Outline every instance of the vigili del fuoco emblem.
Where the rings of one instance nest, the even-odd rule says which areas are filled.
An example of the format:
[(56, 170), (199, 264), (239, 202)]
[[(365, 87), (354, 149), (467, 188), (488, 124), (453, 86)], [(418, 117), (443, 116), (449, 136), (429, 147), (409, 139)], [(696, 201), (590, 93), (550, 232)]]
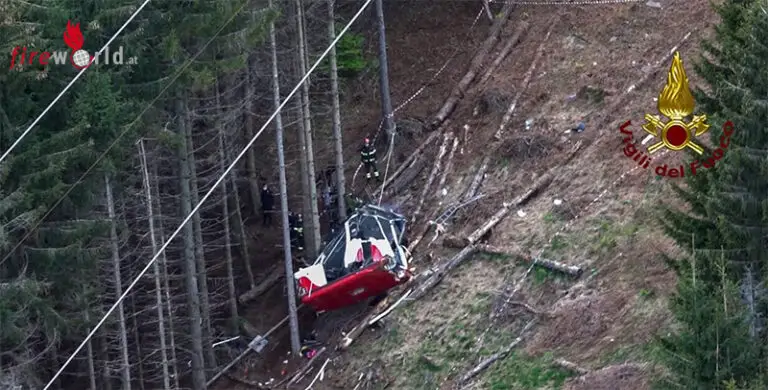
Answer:
[(658, 111), (670, 120), (664, 124), (661, 117), (657, 115), (645, 114), (646, 122), (642, 127), (646, 132), (655, 137), (662, 140), (648, 147), (648, 153), (652, 154), (664, 147), (676, 151), (689, 147), (699, 154), (703, 154), (704, 149), (692, 140), (692, 134), (695, 130), (695, 136), (699, 137), (708, 131), (707, 115), (694, 115), (691, 121), (686, 124), (685, 119), (693, 113), (695, 106), (695, 102), (689, 87), (689, 82), (679, 52), (676, 52), (673, 58), (672, 64), (667, 76), (667, 81), (658, 99)]
[[(667, 81), (658, 98), (658, 110), (662, 115), (645, 114), (645, 122), (641, 128), (650, 135), (640, 144), (635, 142), (632, 131), (628, 129), (632, 121), (627, 121), (620, 127), (620, 131), (623, 135), (624, 154), (642, 168), (648, 168), (652, 162), (650, 156), (664, 148), (673, 151), (679, 151), (689, 148), (699, 155), (704, 155), (704, 149), (696, 139), (709, 131), (710, 126), (707, 122), (707, 115), (693, 115), (695, 107), (695, 102), (689, 86), (689, 81), (679, 52), (675, 52), (670, 69), (667, 75)], [(691, 162), (689, 169), (691, 175), (695, 175), (700, 167), (709, 169), (714, 168), (716, 162), (722, 158), (729, 145), (734, 129), (733, 122), (727, 121), (723, 127), (723, 134), (720, 138), (720, 143), (710, 157)], [(664, 164), (655, 166), (654, 172), (659, 176), (678, 177), (686, 177), (686, 171), (683, 165), (676, 167), (669, 167)], [(638, 149), (652, 139), (656, 139), (656, 142), (647, 147), (647, 154)]]

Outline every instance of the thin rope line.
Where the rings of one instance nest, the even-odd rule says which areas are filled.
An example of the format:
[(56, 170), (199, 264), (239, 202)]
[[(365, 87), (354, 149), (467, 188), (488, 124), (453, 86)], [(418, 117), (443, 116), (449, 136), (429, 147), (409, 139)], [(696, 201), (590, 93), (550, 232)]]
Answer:
[(195, 55), (188, 59), (158, 94), (137, 116), (99, 156), (96, 160), (78, 179), (46, 212), (38, 221), (6, 255), (0, 261), (0, 265), (4, 264), (16, 251), (34, 232), (45, 220), (67, 197), (97, 166), (118, 143), (141, 119), (145, 115), (184, 72), (204, 51), (221, 33), (235, 18), (244, 8), (247, 2), (246, 2), (220, 28), (203, 46)]
[[(232, 170), (253, 145), (257, 139), (307, 80), (311, 74), (319, 65), (356, 20), (361, 16), (363, 12), (373, 0), (367, 0), (339, 34), (291, 91), (259, 130), (252, 138), (191, 211), (184, 219), (179, 226), (169, 237), (158, 251), (135, 278), (123, 293), (109, 309), (48, 383), (43, 390), (48, 390), (64, 370), (92, 338), (98, 330), (149, 270), (168, 246), (217, 188), (226, 178)], [(231, 19), (226, 22), (225, 27), (249, 2), (245, 1), (241, 7), (237, 10)]]
[[(423, 92), (428, 86), (436, 80), (443, 71), (447, 68), (450, 63), (458, 54), (461, 50), (462, 45), (459, 45), (444, 63), (438, 71), (431, 76), (430, 80), (422, 84), (422, 86), (408, 98), (396, 107), (393, 112), (381, 119), (373, 139), (374, 145), (381, 132), (385, 118), (393, 118), (396, 113), (404, 108)], [(469, 39), (472, 31), (480, 19), (484, 11), (484, 7), (481, 8), (470, 26), (466, 35), (466, 39)], [(353, 174), (352, 186), (353, 188), (358, 173), (364, 164), (360, 163)], [(381, 191), (380, 195), (379, 204), (380, 205), (383, 194), (383, 188), (381, 188), (377, 191)], [(391, 157), (391, 149), (393, 146), (393, 139), (387, 154)], [(386, 182), (386, 172), (385, 175), (385, 179), (382, 184)], [(389, 164), (389, 159), (387, 162), (387, 167)]]
[[(9, 148), (0, 158), (0, 163), (2, 163), (15, 148), (42, 119), (65, 94), (74, 84), (91, 66), (89, 65), (80, 70), (78, 73), (43, 111), (33, 122)], [(137, 15), (148, 5), (151, 0), (145, 0), (141, 5), (128, 19), (98, 52), (95, 57), (100, 56), (107, 48), (120, 34)]]

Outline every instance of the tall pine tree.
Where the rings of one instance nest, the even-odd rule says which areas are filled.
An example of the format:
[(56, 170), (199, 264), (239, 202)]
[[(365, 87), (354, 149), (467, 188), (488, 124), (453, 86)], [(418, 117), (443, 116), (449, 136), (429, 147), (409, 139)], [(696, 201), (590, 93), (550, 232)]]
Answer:
[[(679, 333), (662, 341), (662, 357), (672, 376), (660, 384), (660, 388), (689, 388), (714, 389), (744, 386), (751, 388), (763, 378), (762, 370), (765, 353), (759, 346), (767, 334), (762, 322), (766, 309), (766, 297), (761, 283), (768, 275), (768, 253), (765, 249), (768, 230), (768, 181), (763, 179), (768, 171), (768, 130), (765, 126), (768, 120), (768, 74), (764, 67), (768, 52), (768, 16), (757, 1), (730, 1), (716, 8), (723, 20), (716, 30), (716, 40), (704, 44), (705, 55), (695, 69), (711, 88), (696, 91), (700, 110), (710, 115), (712, 145), (728, 144), (727, 150), (714, 168), (687, 179), (687, 187), (675, 189), (690, 207), (688, 211), (670, 210), (664, 222), (667, 233), (690, 252), (690, 261), (671, 262), (680, 279), (672, 309), (680, 325)], [(731, 121), (735, 127), (729, 141), (722, 130), (726, 121)]]

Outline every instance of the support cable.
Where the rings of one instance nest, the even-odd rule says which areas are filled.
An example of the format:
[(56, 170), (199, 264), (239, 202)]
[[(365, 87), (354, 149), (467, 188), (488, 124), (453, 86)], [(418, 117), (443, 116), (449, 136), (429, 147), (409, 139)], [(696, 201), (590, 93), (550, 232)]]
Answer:
[[(90, 68), (91, 63), (88, 65), (81, 69), (78, 73), (64, 88), (48, 106), (37, 117), (27, 128), (0, 158), (0, 163), (2, 163), (16, 146), (21, 142), (52, 108), (66, 93), (85, 72), (86, 70)], [(151, 0), (145, 0), (139, 7), (107, 42), (96, 54), (94, 58), (98, 58), (108, 47), (123, 31), (134, 18), (149, 4)]]
[[(191, 211), (184, 219), (179, 226), (169, 237), (163, 245), (136, 277), (85, 338), (46, 385), (43, 390), (48, 390), (71, 362), (93, 337), (98, 330), (139, 282), (168, 246), (212, 194), (253, 145), (256, 140), (290, 100), (337, 43), (346, 33), (354, 22), (358, 19), (373, 0), (366, 0), (339, 34), (296, 85), (259, 130), (252, 138)], [(246, 1), (241, 9), (249, 2)]]

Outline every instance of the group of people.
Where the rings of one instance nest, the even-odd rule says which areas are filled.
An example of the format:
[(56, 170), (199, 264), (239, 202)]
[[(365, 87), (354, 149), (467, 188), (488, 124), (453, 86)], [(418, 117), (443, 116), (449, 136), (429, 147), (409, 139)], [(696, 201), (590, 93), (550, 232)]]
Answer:
[[(341, 227), (343, 222), (340, 218), (338, 207), (338, 193), (335, 180), (333, 180), (336, 171), (336, 167), (330, 167), (323, 171), (323, 176), (317, 181), (324, 185), (321, 191), (322, 207), (322, 214), (328, 216), (330, 228), (332, 233)], [(377, 182), (382, 182), (377, 167), (376, 150), (370, 139), (366, 137), (360, 150), (361, 161), (365, 170), (367, 182), (375, 178)], [(289, 212), (289, 225), (292, 248), (298, 251), (303, 251), (304, 237), (303, 232), (303, 217), (301, 213)], [(266, 183), (262, 188), (261, 193), (262, 226), (268, 227), (272, 225), (275, 206), (275, 195)], [(360, 207), (364, 205), (364, 201), (359, 197), (347, 193), (344, 198), (348, 216)]]

